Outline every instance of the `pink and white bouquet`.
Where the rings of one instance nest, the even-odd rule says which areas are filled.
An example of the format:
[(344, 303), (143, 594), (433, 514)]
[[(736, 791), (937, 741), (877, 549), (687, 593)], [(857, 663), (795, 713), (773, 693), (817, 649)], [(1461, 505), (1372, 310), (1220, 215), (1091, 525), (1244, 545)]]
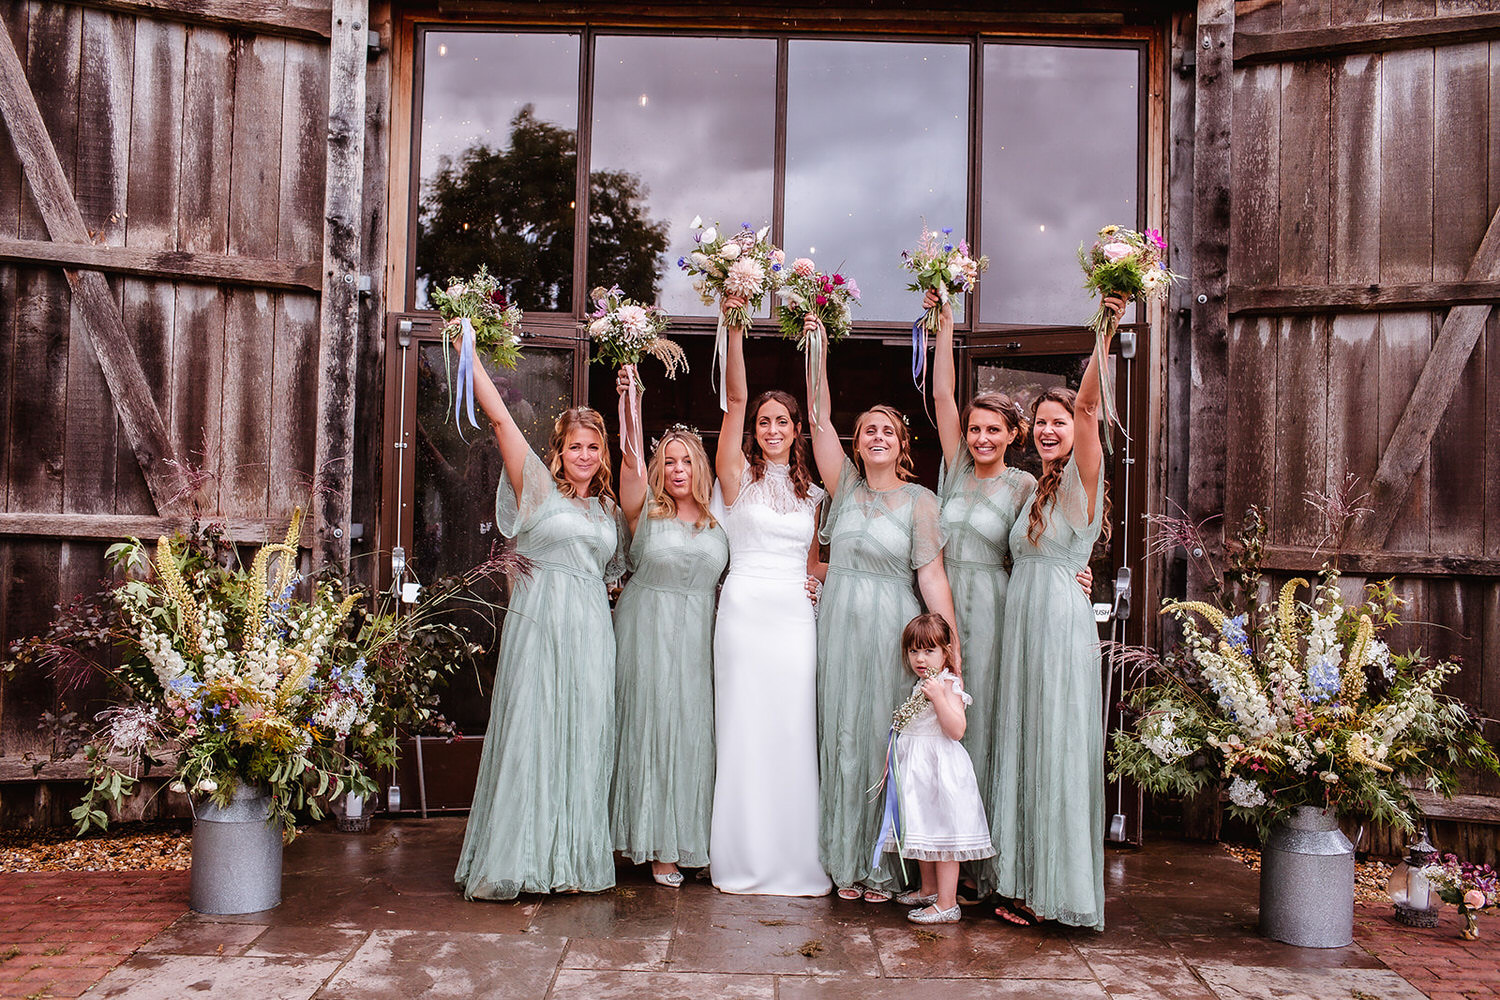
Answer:
[(468, 280), (452, 279), (446, 287), (431, 289), (429, 298), (444, 319), (443, 338), (445, 373), (448, 369), (449, 338), (461, 332), (456, 393), (453, 382), (448, 383), (450, 395), (454, 400), (454, 421), (461, 428), (461, 415), (466, 415), (471, 426), (478, 428), (474, 412), (474, 366), (476, 353), (481, 353), (503, 367), (514, 370), (519, 362), (522, 312), (519, 307), (511, 303), (500, 288), (499, 282), (483, 265)]
[(816, 315), (831, 344), (848, 335), (852, 327), (852, 306), (860, 300), (860, 289), (854, 279), (837, 272), (830, 275), (818, 271), (810, 258), (796, 258), (786, 272), (778, 292), (779, 304), (776, 315), (782, 337), (795, 341), (800, 350), (809, 350), (803, 323), (808, 312)]
[(747, 222), (732, 236), (721, 231), (717, 225), (704, 226), (701, 217), (695, 217), (690, 227), (694, 230), (695, 248), (678, 260), (678, 266), (696, 279), (694, 285), (705, 305), (716, 306), (725, 298), (733, 296), (746, 299), (748, 305), (727, 310), (724, 318), (728, 325), (748, 331), (765, 295), (779, 287), (785, 254), (768, 241), (769, 226), (754, 231)]
[(1451, 853), (1443, 856), (1441, 860), (1424, 866), (1419, 872), (1432, 884), (1441, 899), (1456, 906), (1465, 923), (1462, 933), (1467, 940), (1477, 938), (1477, 913), (1500, 905), (1500, 877), (1490, 865), (1463, 861)]
[(915, 280), (908, 285), (908, 290), (922, 292), (930, 290), (937, 293), (940, 304), (926, 311), (921, 321), (928, 332), (936, 332), (942, 304), (948, 302), (955, 296), (972, 291), (980, 276), (989, 266), (988, 256), (973, 256), (966, 241), (952, 242), (952, 227), (942, 229), (941, 233), (931, 231), (925, 226), (915, 249), (902, 251), (902, 267), (915, 275)]
[(596, 288), (590, 294), (595, 305), (588, 324), (589, 337), (599, 346), (595, 360), (614, 368), (637, 364), (647, 356), (655, 357), (664, 364), (669, 378), (675, 378), (679, 370), (688, 370), (684, 349), (662, 335), (670, 324), (667, 312), (656, 305), (643, 305), (625, 297), (621, 289), (615, 286), (608, 289)]

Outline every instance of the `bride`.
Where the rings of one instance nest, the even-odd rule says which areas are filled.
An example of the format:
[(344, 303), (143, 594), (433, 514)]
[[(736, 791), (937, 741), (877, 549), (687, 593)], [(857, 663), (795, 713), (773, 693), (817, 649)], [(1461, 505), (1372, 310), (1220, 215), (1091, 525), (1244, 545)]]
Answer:
[[(747, 388), (742, 329), (729, 329), (725, 383), (728, 403), (717, 444), (715, 514), (730, 538), (729, 572), (720, 594), (714, 643), (716, 772), (710, 839), (711, 879), (719, 890), (732, 893), (814, 896), (827, 894), (832, 886), (819, 861), (818, 776), (815, 675), (817, 630), (805, 581), (818, 567), (815, 533), (816, 509), (825, 493), (811, 482), (798, 405), (793, 396), (776, 390), (762, 393), (748, 410), (754, 424), (746, 434)], [(744, 306), (744, 300), (730, 297), (723, 307)]]

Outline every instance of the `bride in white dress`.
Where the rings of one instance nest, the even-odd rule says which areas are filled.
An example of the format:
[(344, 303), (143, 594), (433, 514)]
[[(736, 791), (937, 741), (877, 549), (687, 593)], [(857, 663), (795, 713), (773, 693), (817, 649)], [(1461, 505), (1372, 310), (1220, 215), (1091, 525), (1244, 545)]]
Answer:
[(753, 437), (743, 449), (748, 394), (741, 329), (729, 330), (725, 384), (727, 403), (716, 454), (715, 514), (730, 539), (729, 571), (720, 594), (714, 642), (716, 770), (710, 841), (711, 876), (714, 886), (727, 893), (819, 896), (832, 890), (818, 856), (818, 759), (816, 721), (816, 628), (806, 578), (818, 567), (815, 540), (816, 509), (825, 493), (811, 482), (796, 400), (782, 391), (763, 393), (751, 413)]

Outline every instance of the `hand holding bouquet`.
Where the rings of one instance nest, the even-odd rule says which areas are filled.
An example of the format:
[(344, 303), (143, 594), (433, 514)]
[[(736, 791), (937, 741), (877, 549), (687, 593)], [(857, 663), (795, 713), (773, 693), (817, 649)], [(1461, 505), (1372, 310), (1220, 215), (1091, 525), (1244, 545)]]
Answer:
[(810, 350), (803, 318), (809, 314), (815, 316), (831, 343), (840, 341), (849, 333), (852, 326), (851, 306), (860, 300), (860, 290), (855, 280), (840, 273), (830, 275), (817, 271), (814, 262), (807, 258), (797, 258), (786, 274), (778, 294), (780, 304), (777, 310), (777, 318), (782, 336), (796, 342), (800, 350)]
[(937, 330), (941, 306), (964, 293), (972, 292), (980, 274), (989, 268), (988, 256), (973, 257), (966, 242), (960, 238), (956, 245), (951, 241), (952, 228), (945, 228), (937, 234), (924, 226), (916, 249), (902, 252), (902, 267), (915, 275), (915, 280), (908, 285), (910, 291), (934, 291), (939, 304), (926, 310), (921, 321), (929, 333)]
[[(447, 368), (448, 337), (458, 337), (460, 354), (458, 378), (458, 392), (454, 398), (455, 424), (459, 424), (464, 409), (472, 427), (478, 428), (474, 412), (473, 373), (474, 357), (477, 351), (507, 369), (514, 370), (519, 362), (522, 312), (519, 307), (510, 303), (499, 285), (499, 281), (483, 265), (467, 280), (452, 279), (445, 288), (433, 288), (428, 295), (444, 320), (444, 340), (445, 372)], [(451, 382), (449, 395), (454, 395)]]
[[(645, 306), (625, 297), (618, 285), (608, 289), (596, 288), (590, 293), (595, 305), (588, 328), (590, 336), (599, 346), (595, 360), (617, 368), (636, 365), (646, 356), (650, 355), (662, 361), (670, 378), (688, 367), (683, 348), (661, 335), (669, 324), (668, 314), (658, 306)], [(640, 386), (632, 374), (628, 392), (620, 397), (619, 406), (620, 427), (627, 427), (627, 419), (638, 414)], [(644, 475), (644, 461), (633, 435), (624, 439), (625, 456), (634, 461), (638, 472)]]
[(722, 233), (716, 225), (704, 227), (700, 217), (695, 217), (691, 225), (694, 230), (695, 249), (677, 260), (678, 266), (696, 279), (694, 285), (705, 305), (717, 306), (722, 299), (730, 296), (745, 299), (745, 305), (730, 308), (723, 313), (726, 325), (749, 331), (754, 313), (759, 310), (765, 294), (779, 286), (785, 254), (768, 241), (769, 226), (753, 231), (747, 222), (733, 236)]

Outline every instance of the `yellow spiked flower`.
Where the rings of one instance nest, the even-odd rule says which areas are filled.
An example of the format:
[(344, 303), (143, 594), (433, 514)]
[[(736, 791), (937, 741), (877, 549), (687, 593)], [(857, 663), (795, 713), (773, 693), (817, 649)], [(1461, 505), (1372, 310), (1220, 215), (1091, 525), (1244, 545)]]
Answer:
[(1294, 597), (1298, 586), (1307, 586), (1307, 581), (1300, 577), (1289, 580), (1281, 589), (1278, 604), (1278, 620), (1281, 640), (1288, 651), (1297, 649), (1295, 629), (1296, 625)]
[(1197, 613), (1206, 619), (1217, 629), (1221, 631), (1228, 617), (1219, 609), (1205, 602), (1195, 601), (1187, 601), (1185, 602), (1170, 602), (1162, 607), (1162, 613), (1181, 611)]
[(1364, 694), (1366, 682), (1364, 668), (1370, 642), (1374, 632), (1373, 622), (1368, 615), (1361, 615), (1353, 644), (1345, 663), (1341, 689), (1341, 699), (1346, 706), (1353, 708)]
[(189, 650), (196, 653), (200, 650), (198, 638), (203, 622), (202, 615), (178, 569), (172, 550), (170, 540), (162, 535), (158, 541), (156, 565), (163, 584), (169, 596), (178, 607), (181, 620), (181, 631)]
[(297, 659), (297, 664), (283, 679), (278, 687), (275, 702), (277, 709), (284, 709), (291, 698), (299, 691), (315, 669), (315, 663), (304, 653), (300, 650), (294, 648), (286, 650), (284, 655)]

